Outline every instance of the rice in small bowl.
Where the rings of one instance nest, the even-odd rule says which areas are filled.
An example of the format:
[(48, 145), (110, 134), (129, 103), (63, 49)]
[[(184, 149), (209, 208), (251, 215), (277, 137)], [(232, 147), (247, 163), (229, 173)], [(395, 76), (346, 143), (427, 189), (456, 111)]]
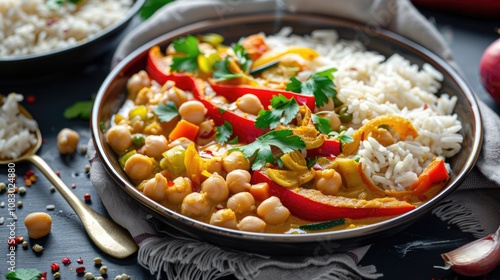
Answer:
[(56, 71), (61, 72), (84, 64), (107, 51), (117, 43), (118, 35), (125, 29), (144, 2), (144, 0), (47, 0), (6, 0), (0, 2), (0, 74), (5, 78), (14, 78), (46, 75)]

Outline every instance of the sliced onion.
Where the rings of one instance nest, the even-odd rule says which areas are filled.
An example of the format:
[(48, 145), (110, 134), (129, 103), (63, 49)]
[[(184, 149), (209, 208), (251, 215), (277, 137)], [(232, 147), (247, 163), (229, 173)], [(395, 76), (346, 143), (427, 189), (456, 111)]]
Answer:
[(441, 255), (446, 265), (445, 269), (450, 267), (457, 273), (466, 276), (480, 276), (492, 271), (500, 263), (500, 227), (495, 233), (469, 243), (447, 253)]

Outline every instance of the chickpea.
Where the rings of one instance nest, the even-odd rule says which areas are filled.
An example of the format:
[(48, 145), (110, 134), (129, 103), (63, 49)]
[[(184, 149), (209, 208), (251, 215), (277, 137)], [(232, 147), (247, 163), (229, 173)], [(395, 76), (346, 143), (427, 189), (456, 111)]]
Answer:
[(395, 143), (393, 135), (387, 129), (383, 128), (378, 128), (377, 130), (371, 133), (371, 137), (372, 137), (378, 142), (382, 145), (386, 147)]
[(171, 182), (175, 183), (171, 186), (167, 186), (166, 191), (167, 199), (171, 202), (176, 204), (180, 204), (186, 196), (192, 192), (192, 183), (190, 179), (183, 177), (177, 177)]
[(241, 151), (232, 151), (226, 156), (222, 158), (222, 164), (225, 171), (229, 173), (230, 172), (237, 169), (249, 170), (250, 168), (250, 163), (249, 161), (244, 155)]
[(116, 153), (121, 154), (125, 152), (132, 144), (132, 135), (130, 131), (126, 126), (122, 125), (115, 125), (108, 130), (106, 137), (107, 142)]
[(198, 145), (203, 146), (211, 142), (215, 139), (216, 134), (215, 127), (213, 120), (207, 120), (203, 122), (199, 125), (199, 129), (198, 136), (196, 140), (198, 144)]
[(253, 94), (244, 94), (243, 96), (239, 97), (236, 101), (236, 106), (242, 111), (246, 113), (254, 115), (258, 115), (259, 111), (264, 109), (263, 105), (262, 104), (258, 98)]
[(35, 239), (42, 238), (50, 233), (52, 223), (52, 219), (50, 215), (44, 212), (33, 212), (25, 216), (24, 223), (28, 232), (28, 237)]
[(76, 150), (79, 140), (79, 136), (78, 132), (68, 128), (64, 128), (58, 133), (57, 138), (57, 146), (61, 154), (68, 154), (72, 153)]
[(216, 212), (211, 216), (210, 220), (210, 224), (227, 228), (233, 229), (237, 229), (237, 221), (235, 213), (230, 209), (221, 209)]
[(181, 214), (191, 217), (198, 217), (203, 215), (209, 212), (211, 208), (211, 205), (206, 193), (192, 192), (185, 197), (182, 202), (181, 209)]
[(215, 173), (222, 174), (223, 170), (222, 165), (222, 159), (219, 157), (214, 157), (206, 159), (204, 167), (205, 171), (206, 170), (210, 173)]
[(127, 82), (127, 88), (128, 92), (131, 97), (131, 99), (135, 99), (135, 97), (139, 91), (145, 87), (147, 87), (151, 86), (151, 81), (146, 71), (142, 70), (141, 71), (133, 75)]
[(342, 183), (342, 179), (340, 174), (336, 170), (332, 169), (323, 169), (325, 170), (316, 171), (315, 176), (314, 187), (322, 193), (326, 195), (336, 195), (339, 191)]
[(201, 190), (206, 193), (209, 198), (216, 203), (221, 202), (227, 199), (229, 194), (229, 190), (225, 181), (224, 178), (216, 173), (214, 173), (204, 181), (201, 185)]
[(140, 154), (135, 154), (128, 158), (125, 164), (124, 169), (126, 173), (131, 180), (135, 182), (140, 182), (147, 179), (151, 178), (153, 174), (153, 164), (150, 158), (144, 155)]
[(254, 216), (245, 216), (237, 225), (238, 229), (242, 231), (255, 232), (264, 232), (266, 227), (266, 222), (259, 218)]
[(188, 97), (186, 93), (182, 90), (174, 86), (175, 87), (169, 87), (164, 94), (165, 94), (166, 100), (166, 101), (170, 101), (174, 102), (177, 108), (180, 108), (181, 105), (187, 101), (188, 101)]
[(163, 135), (148, 135), (145, 139), (144, 151), (147, 156), (155, 158), (157, 160), (161, 160), (159, 159), (163, 158), (162, 153), (166, 151), (168, 148), (168, 142), (167, 138)]
[(144, 195), (148, 197), (157, 202), (161, 202), (165, 197), (168, 184), (167, 180), (161, 173), (157, 173), (154, 178), (149, 179), (144, 185), (143, 187), (143, 191)]
[(290, 215), (289, 210), (283, 206), (279, 198), (275, 196), (272, 196), (262, 202), (257, 209), (258, 216), (262, 218), (266, 223), (275, 225), (276, 224), (280, 224), (286, 221)]
[(317, 109), (320, 111), (330, 111), (334, 110), (335, 107), (334, 102), (332, 98), (328, 98), (328, 102), (322, 106)]
[(195, 100), (189, 100), (191, 101), (184, 102), (178, 109), (179, 115), (184, 119), (194, 124), (199, 125), (205, 120), (205, 116), (207, 112), (207, 110), (204, 105), (204, 104), (199, 101)]
[(179, 145), (183, 147), (185, 149), (187, 148), (189, 144), (193, 142), (189, 139), (185, 137), (181, 137), (174, 140), (168, 144), (168, 149), (170, 149), (174, 147)]
[(237, 213), (240, 214), (251, 212), (255, 210), (256, 208), (255, 204), (255, 200), (251, 193), (247, 192), (240, 192), (230, 197), (227, 202), (227, 207)]
[(251, 178), (251, 174), (246, 170), (241, 169), (237, 169), (230, 172), (226, 175), (226, 182), (231, 193), (234, 194), (242, 192), (248, 191), (251, 185), (250, 182)]

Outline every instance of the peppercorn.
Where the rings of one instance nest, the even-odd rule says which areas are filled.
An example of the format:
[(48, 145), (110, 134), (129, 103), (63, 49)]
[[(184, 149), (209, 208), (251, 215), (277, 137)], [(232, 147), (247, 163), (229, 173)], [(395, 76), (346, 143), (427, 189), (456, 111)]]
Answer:
[(76, 188), (76, 184), (74, 183), (72, 183), (71, 186), (71, 188), (74, 188), (72, 189)]
[(34, 244), (32, 247), (33, 251), (37, 253), (39, 253), (43, 251), (44, 250), (43, 246), (42, 246), (38, 244)]
[(29, 243), (27, 241), (23, 241), (22, 243), (22, 247), (25, 249), (28, 247)]
[(77, 263), (82, 264), (83, 263), (83, 259), (82, 258), (78, 258), (77, 261)]
[(22, 201), (18, 201), (17, 203), (17, 207), (20, 208), (24, 207), (23, 206), (23, 205)]
[(85, 193), (87, 194), (84, 194), (84, 198), (85, 202), (90, 202), (91, 201), (91, 197), (89, 193)]
[(52, 263), (51, 265), (51, 269), (53, 273), (58, 272), (60, 270), (60, 266), (56, 263)]
[(67, 265), (71, 264), (71, 260), (67, 257), (63, 257), (62, 259), (62, 263), (65, 265)]
[(50, 192), (55, 192), (56, 190), (55, 186), (51, 185), (49, 189), (50, 189)]
[(94, 275), (90, 272), (86, 272), (88, 273), (85, 273), (84, 278), (89, 280), (94, 279)]
[(102, 259), (98, 257), (97, 257), (93, 259), (94, 264), (97, 265), (101, 265), (102, 263)]
[(26, 188), (24, 187), (20, 187), (18, 190), (19, 194), (22, 196), (26, 194)]
[(99, 273), (102, 275), (106, 275), (108, 271), (108, 267), (106, 266), (101, 266), (99, 269)]
[(85, 271), (85, 267), (83, 266), (78, 266), (75, 270), (77, 274), (83, 274)]
[(61, 277), (61, 273), (59, 272), (55, 272), (53, 275), (53, 276), (55, 279), (59, 279)]

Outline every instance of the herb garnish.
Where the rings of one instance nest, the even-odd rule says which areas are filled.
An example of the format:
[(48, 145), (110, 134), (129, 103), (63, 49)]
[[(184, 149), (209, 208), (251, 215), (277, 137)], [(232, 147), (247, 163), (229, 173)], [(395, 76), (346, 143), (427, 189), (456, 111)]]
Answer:
[(312, 114), (312, 121), (316, 128), (320, 133), (328, 135), (332, 130), (330, 126), (331, 122), (331, 120), (326, 118), (320, 117), (316, 114)]
[(332, 132), (328, 133), (329, 136), (333, 136), (334, 138), (338, 139), (340, 143), (351, 143), (354, 141), (352, 137), (348, 135), (345, 134), (345, 131), (339, 132), (341, 133), (334, 131), (330, 131)]
[(244, 74), (240, 73), (234, 73), (230, 70), (229, 66), (230, 62), (229, 58), (226, 58), (226, 59), (215, 62), (214, 65), (213, 78), (217, 81), (222, 81), (229, 80), (241, 77)]
[[(245, 75), (249, 72), (252, 61), (249, 57), (246, 51), (241, 44), (234, 44), (232, 47), (236, 57), (236, 60), (229, 56), (223, 60), (215, 62), (214, 66), (213, 77), (215, 79), (218, 81), (222, 81), (229, 80), (241, 77)], [(236, 63), (242, 71), (238, 73), (231, 72), (230, 64)]]
[(323, 71), (312, 74), (308, 79), (304, 82), (299, 81), (296, 77), (291, 77), (289, 82), (286, 86), (286, 90), (292, 91), (292, 92), (305, 94), (310, 95), (314, 95), (315, 99), (315, 103), (318, 108), (328, 103), (328, 98), (334, 99), (336, 95), (335, 85), (333, 81), (333, 77), (332, 73), (336, 71), (335, 67)]
[(284, 154), (305, 148), (305, 142), (298, 136), (293, 134), (292, 130), (273, 130), (259, 137), (253, 142), (247, 145), (236, 148), (235, 149), (240, 151), (248, 158), (255, 156), (252, 166), (252, 170), (257, 170), (263, 167), (267, 163), (274, 163), (276, 159), (272, 151), (272, 146), (279, 148)]
[(178, 110), (174, 102), (172, 101), (168, 101), (164, 104), (158, 104), (158, 105), (154, 107), (153, 111), (158, 117), (160, 121), (164, 122), (168, 122), (172, 120), (179, 115)]
[(80, 117), (81, 119), (88, 120), (90, 119), (91, 112), (94, 100), (96, 95), (94, 95), (96, 94), (92, 95), (92, 99), (87, 101), (78, 101), (73, 104), (64, 111), (63, 116), (67, 119), (74, 119)]
[(271, 102), (272, 110), (261, 110), (258, 114), (258, 116), (255, 122), (255, 126), (262, 129), (266, 129), (268, 127), (272, 129), (276, 128), (280, 123), (286, 124), (290, 123), (296, 116), (299, 111), (299, 106), (295, 99), (293, 98), (288, 99), (284, 96), (280, 94), (280, 95), (272, 97)]
[(171, 70), (190, 72), (195, 72), (198, 68), (198, 57), (201, 53), (198, 47), (198, 39), (194, 36), (188, 36), (184, 37), (181, 37), (173, 41), (172, 45), (176, 52), (183, 55), (179, 56), (174, 56), (172, 60)]
[(40, 271), (36, 269), (25, 269), (21, 268), (10, 272), (6, 274), (6, 279), (11, 280), (36, 280), (40, 279), (41, 275)]
[(238, 137), (237, 136), (230, 140), (229, 140), (233, 133), (233, 129), (231, 124), (227, 121), (225, 121), (222, 126), (217, 126), (215, 127), (216, 133), (216, 141), (221, 144), (228, 143), (230, 144), (239, 142), (238, 141)]

